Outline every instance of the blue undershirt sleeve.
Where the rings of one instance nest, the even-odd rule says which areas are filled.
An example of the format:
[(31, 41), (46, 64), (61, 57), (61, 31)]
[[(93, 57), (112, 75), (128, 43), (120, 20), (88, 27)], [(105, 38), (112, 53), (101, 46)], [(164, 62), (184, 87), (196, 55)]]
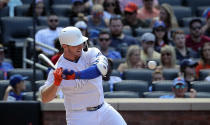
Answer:
[(93, 79), (101, 75), (101, 74), (96, 65), (94, 65), (90, 66), (90, 67), (86, 69), (75, 73), (76, 77), (76, 79)]

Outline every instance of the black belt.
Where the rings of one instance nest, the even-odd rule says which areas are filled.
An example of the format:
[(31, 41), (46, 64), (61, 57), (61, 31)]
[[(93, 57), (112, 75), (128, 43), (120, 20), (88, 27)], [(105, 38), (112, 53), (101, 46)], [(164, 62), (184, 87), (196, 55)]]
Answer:
[(87, 107), (87, 111), (95, 111), (99, 109), (103, 106), (104, 103), (103, 103), (99, 105), (94, 107)]

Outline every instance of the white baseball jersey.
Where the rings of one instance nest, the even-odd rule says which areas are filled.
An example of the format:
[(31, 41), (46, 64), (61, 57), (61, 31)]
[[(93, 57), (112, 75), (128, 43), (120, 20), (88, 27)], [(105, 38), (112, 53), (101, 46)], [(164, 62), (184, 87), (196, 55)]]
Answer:
[[(74, 80), (62, 80), (60, 87), (64, 95), (64, 105), (66, 110), (66, 114), (67, 124), (76, 125), (82, 125), (83, 123), (87, 125), (100, 125), (98, 120), (96, 120), (100, 114), (93, 111), (89, 112), (85, 111), (87, 107), (94, 107), (104, 103), (104, 98), (102, 82), (102, 76), (93, 79), (87, 80), (78, 79)], [(72, 62), (64, 58), (63, 55), (60, 57), (56, 65), (57, 69), (59, 67), (63, 67), (63, 69), (69, 69), (73, 70), (77, 72), (78, 71), (84, 70), (93, 65), (96, 60), (99, 56), (103, 56), (100, 51), (96, 48), (88, 48), (87, 52), (82, 51), (82, 54), (78, 61), (79, 62)], [(123, 122), (125, 123), (123, 119), (120, 115), (120, 114), (115, 111), (114, 110), (111, 106), (106, 106), (108, 110), (107, 111), (107, 115), (109, 114), (110, 116), (106, 116), (111, 118), (119, 117), (119, 119), (116, 118), (117, 121), (112, 123), (119, 123), (119, 125), (124, 125)], [(44, 86), (50, 85), (53, 84), (54, 78), (52, 69), (48, 76), (48, 78)], [(105, 110), (105, 106), (102, 106), (102, 109)], [(90, 120), (91, 117), (94, 117), (94, 119)], [(109, 110), (114, 112), (112, 112), (108, 113)], [(75, 117), (79, 117), (77, 118), (75, 120)], [(84, 115), (84, 114), (88, 114), (89, 115)]]

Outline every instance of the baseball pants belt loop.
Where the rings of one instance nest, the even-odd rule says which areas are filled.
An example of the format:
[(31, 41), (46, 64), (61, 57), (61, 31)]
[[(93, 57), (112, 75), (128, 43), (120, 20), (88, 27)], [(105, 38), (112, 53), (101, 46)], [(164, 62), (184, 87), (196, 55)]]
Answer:
[(88, 107), (86, 108), (88, 112), (89, 111), (95, 111), (99, 109), (103, 106), (104, 103), (103, 103), (99, 105), (94, 107)]

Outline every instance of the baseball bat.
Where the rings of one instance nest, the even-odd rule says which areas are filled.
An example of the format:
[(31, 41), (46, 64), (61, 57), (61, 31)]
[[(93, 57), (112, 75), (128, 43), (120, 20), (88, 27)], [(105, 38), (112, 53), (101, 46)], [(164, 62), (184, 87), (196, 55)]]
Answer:
[(49, 67), (50, 67), (54, 70), (57, 68), (55, 66), (50, 59), (45, 55), (43, 54), (39, 54), (38, 57), (40, 60), (49, 65)]

